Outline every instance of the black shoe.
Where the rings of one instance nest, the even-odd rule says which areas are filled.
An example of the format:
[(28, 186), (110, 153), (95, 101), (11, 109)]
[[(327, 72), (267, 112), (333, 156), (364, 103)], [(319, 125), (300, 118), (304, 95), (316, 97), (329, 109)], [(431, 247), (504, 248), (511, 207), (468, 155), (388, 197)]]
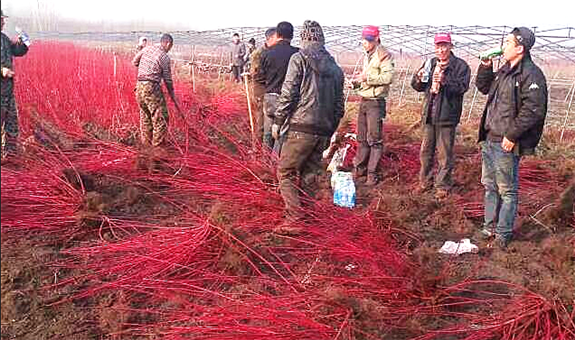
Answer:
[(445, 199), (448, 197), (449, 193), (447, 190), (443, 189), (437, 189), (434, 196), (436, 198), (434, 199), (441, 200)]

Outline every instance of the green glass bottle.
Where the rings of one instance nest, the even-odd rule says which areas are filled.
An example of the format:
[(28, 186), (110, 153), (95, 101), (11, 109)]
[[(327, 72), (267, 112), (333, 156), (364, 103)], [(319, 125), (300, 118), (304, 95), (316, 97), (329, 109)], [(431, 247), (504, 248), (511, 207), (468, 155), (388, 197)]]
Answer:
[(500, 47), (496, 47), (483, 52), (479, 55), (479, 57), (481, 60), (485, 60), (500, 56), (503, 54), (503, 49)]

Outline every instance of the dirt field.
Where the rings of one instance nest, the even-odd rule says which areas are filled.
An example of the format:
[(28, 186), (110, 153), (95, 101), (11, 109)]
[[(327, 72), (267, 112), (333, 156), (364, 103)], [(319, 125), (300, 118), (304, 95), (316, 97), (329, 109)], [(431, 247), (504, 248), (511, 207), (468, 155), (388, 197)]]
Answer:
[[(481, 159), (475, 142), (476, 126), (460, 126), (456, 143), (455, 187), (447, 200), (437, 201), (432, 193), (416, 194), (420, 132), (416, 126), (419, 106), (390, 107), (385, 128), (385, 152), (382, 162), (383, 181), (374, 189), (365, 188), (361, 180), (357, 185), (357, 206), (353, 211), (331, 208), (332, 194), (326, 174), (310, 216), (309, 236), (281, 237), (269, 232), (281, 218), (283, 205), (277, 193), (273, 157), (251, 148), (244, 111), (219, 118), (217, 110), (234, 110), (246, 104), (213, 96), (187, 104), (198, 127), (187, 135), (174, 129), (174, 145), (186, 147), (187, 155), (175, 146), (161, 156), (138, 148), (133, 130), (122, 136), (104, 127), (84, 125), (84, 135), (68, 134), (59, 127), (35, 122), (53, 143), (42, 144), (37, 132), (24, 152), (24, 162), (2, 166), (2, 339), (325, 339), (447, 340), (456, 339), (511, 339), (505, 330), (517, 330), (537, 337), (544, 324), (558, 324), (575, 333), (575, 226), (574, 207), (575, 139), (572, 134), (560, 144), (556, 131), (546, 131), (538, 156), (522, 160), (519, 214), (515, 239), (505, 252), (475, 236), (482, 221)], [(57, 208), (71, 209), (60, 212), (34, 205), (24, 189), (40, 187), (29, 183), (44, 173), (56, 174), (45, 178), (46, 190), (28, 195), (48, 196)], [(478, 253), (452, 256), (437, 253), (444, 241), (470, 238), (480, 249)], [(43, 219), (34, 228), (23, 226), (17, 221), (32, 221), (36, 210)], [(354, 122), (355, 103), (348, 106), (347, 122)], [(7, 201), (18, 187), (23, 201)], [(453, 330), (463, 325), (478, 332), (473, 334)], [(52, 145), (70, 145), (70, 151), (60, 151)], [(145, 258), (170, 261), (168, 266)], [(67, 155), (52, 162), (49, 155)], [(225, 91), (241, 93), (240, 86)], [(201, 95), (218, 90), (215, 85)], [(342, 122), (342, 129), (354, 125)]]

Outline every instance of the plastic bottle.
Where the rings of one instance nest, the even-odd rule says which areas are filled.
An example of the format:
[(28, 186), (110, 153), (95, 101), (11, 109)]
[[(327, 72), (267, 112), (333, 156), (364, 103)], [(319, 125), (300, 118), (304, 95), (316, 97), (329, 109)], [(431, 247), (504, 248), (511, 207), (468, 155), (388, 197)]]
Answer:
[(485, 60), (500, 56), (503, 54), (503, 49), (500, 47), (496, 47), (483, 52), (479, 55), (480, 60)]
[(19, 37), (23, 44), (25, 44), (28, 48), (31, 44), (28, 34), (23, 31), (20, 27), (15, 27), (15, 31), (18, 33)]
[(350, 208), (354, 208), (356, 201), (356, 193), (355, 186), (352, 175), (350, 172), (335, 171), (332, 175), (332, 186), (334, 189), (333, 200), (335, 205)]
[(431, 70), (431, 59), (427, 59), (425, 63), (424, 62), (423, 70), (424, 70), (421, 81), (422, 83), (426, 83), (429, 82)]

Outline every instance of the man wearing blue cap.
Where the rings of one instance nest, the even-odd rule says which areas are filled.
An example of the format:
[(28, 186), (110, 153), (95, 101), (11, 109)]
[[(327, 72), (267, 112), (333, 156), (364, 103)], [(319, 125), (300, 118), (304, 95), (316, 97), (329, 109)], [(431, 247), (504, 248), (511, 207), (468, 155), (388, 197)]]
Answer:
[(547, 111), (548, 93), (546, 79), (542, 71), (531, 59), (530, 51), (535, 42), (535, 35), (531, 30), (525, 27), (514, 28), (506, 38), (503, 55), (506, 62), (497, 72), (493, 71), (491, 59), (482, 61), (477, 73), (476, 86), (481, 93), (488, 94), (487, 102), (481, 120), (479, 134), (482, 156), (482, 183), (485, 188), (484, 206), (485, 216), (481, 235), (487, 238), (495, 236), (495, 245), (504, 250), (512, 239), (514, 222), (517, 214), (518, 202), (519, 163), (521, 156), (533, 154), (541, 138)]

